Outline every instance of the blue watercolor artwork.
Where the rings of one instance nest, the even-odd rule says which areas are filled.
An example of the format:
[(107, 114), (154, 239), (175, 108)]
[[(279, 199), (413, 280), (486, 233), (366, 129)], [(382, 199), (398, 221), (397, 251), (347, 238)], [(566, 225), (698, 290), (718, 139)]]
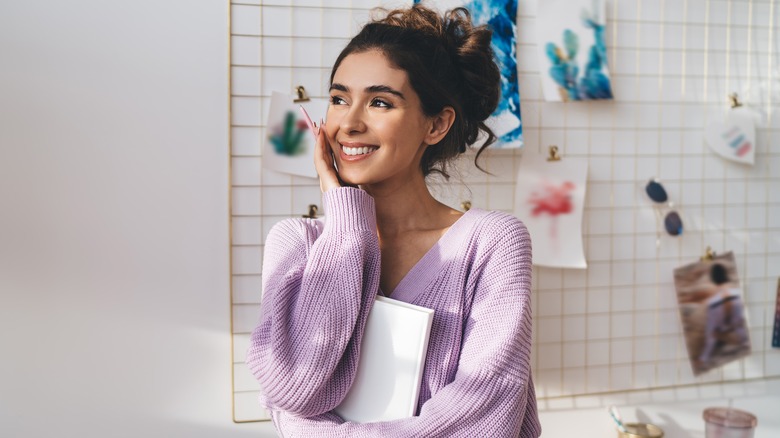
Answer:
[(537, 33), (540, 50), (539, 58), (543, 92), (547, 101), (567, 101), (609, 99), (613, 97), (607, 62), (607, 54), (605, 40), (605, 4), (603, 0), (547, 0), (539, 3), (537, 14)]
[(493, 31), (492, 44), (497, 64), (501, 72), (501, 98), (497, 108), (485, 123), (493, 130), (497, 137), (497, 141), (490, 147), (505, 149), (522, 147), (523, 141), (516, 53), (516, 34), (517, 0), (446, 0), (428, 1), (414, 0), (415, 4), (420, 3), (437, 6), (441, 10), (448, 10), (458, 7), (464, 7), (470, 12), (475, 25), (486, 25)]

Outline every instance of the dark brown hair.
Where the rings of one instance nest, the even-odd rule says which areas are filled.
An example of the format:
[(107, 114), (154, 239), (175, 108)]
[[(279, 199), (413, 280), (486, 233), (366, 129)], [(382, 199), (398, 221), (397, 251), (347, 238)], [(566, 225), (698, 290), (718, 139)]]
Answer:
[(723, 265), (717, 263), (712, 265), (710, 273), (710, 278), (714, 284), (719, 285), (726, 283), (729, 281), (728, 273), (726, 269)]
[(436, 115), (447, 106), (451, 106), (456, 114), (453, 126), (440, 142), (427, 148), (421, 160), (421, 168), (424, 176), (436, 171), (448, 178), (446, 168), (448, 163), (476, 141), (481, 130), (487, 136), (486, 140), (476, 153), (475, 164), (481, 169), (477, 160), (486, 147), (495, 141), (496, 137), (492, 131), (484, 122), (496, 108), (500, 97), (500, 72), (494, 60), (491, 45), (492, 31), (485, 26), (473, 26), (467, 9), (457, 8), (442, 15), (420, 5), (415, 5), (409, 8), (384, 11), (386, 16), (368, 23), (346, 46), (335, 61), (330, 78), (331, 83), (340, 63), (350, 54), (376, 50), (384, 54), (393, 65), (407, 72), (412, 87), (420, 98), (423, 112), (428, 116)]

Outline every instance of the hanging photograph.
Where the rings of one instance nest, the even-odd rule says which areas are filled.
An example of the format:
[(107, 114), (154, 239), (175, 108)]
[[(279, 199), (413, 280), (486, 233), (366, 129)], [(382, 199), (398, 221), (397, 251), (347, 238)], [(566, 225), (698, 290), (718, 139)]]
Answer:
[(307, 177), (316, 178), (317, 174), (313, 162), (315, 140), (300, 109), (302, 105), (313, 119), (318, 120), (326, 114), (328, 103), (324, 100), (311, 100), (299, 103), (294, 102), (295, 96), (273, 91), (271, 103), (266, 123), (266, 134), (264, 142), (262, 162), (264, 168), (278, 172)]
[(544, 96), (546, 101), (567, 101), (609, 99), (613, 98), (608, 67), (605, 40), (606, 8), (604, 0), (547, 0), (538, 2), (536, 31), (540, 74)]
[(548, 161), (546, 156), (525, 148), (518, 171), (515, 202), (515, 215), (524, 222), (531, 236), (533, 247), (533, 264), (539, 266), (566, 268), (586, 268), (587, 264), (584, 254), (582, 239), (582, 222), (587, 176), (587, 161), (563, 158), (557, 161)]
[(495, 59), (501, 73), (501, 97), (498, 106), (486, 123), (498, 138), (491, 148), (498, 149), (520, 148), (523, 144), (522, 125), (520, 109), (520, 98), (518, 81), (516, 49), (517, 45), (517, 0), (415, 0), (414, 4), (419, 3), (444, 11), (459, 7), (464, 7), (469, 11), (475, 25), (487, 25), (493, 31), (492, 38), (492, 47), (495, 54)]
[(772, 340), (772, 344), (771, 344), (773, 348), (780, 348), (780, 278), (778, 278), (775, 309), (773, 331)]
[(674, 278), (680, 313), (688, 354), (694, 375), (698, 375), (748, 355), (751, 351), (740, 284), (733, 251), (675, 269)]

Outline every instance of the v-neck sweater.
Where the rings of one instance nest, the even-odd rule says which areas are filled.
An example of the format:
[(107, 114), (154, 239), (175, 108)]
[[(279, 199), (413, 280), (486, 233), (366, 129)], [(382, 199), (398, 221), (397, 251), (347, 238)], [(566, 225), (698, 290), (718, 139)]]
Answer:
[(323, 196), (325, 219), (286, 219), (273, 226), (266, 239), (263, 266), (263, 296), (259, 323), (252, 334), (246, 362), (261, 386), (260, 403), (269, 410), (278, 433), (286, 437), (538, 437), (541, 433), (530, 366), (532, 332), (530, 292), (531, 282), (531, 241), (527, 230), (520, 220), (506, 213), (473, 208), (460, 217), (406, 275), (392, 293), (392, 298), (435, 310), (415, 417), (364, 424), (346, 421), (332, 411), (345, 398), (357, 371), (360, 343), (368, 314), (379, 291), (380, 257), (374, 200), (363, 189), (345, 187), (328, 190)]

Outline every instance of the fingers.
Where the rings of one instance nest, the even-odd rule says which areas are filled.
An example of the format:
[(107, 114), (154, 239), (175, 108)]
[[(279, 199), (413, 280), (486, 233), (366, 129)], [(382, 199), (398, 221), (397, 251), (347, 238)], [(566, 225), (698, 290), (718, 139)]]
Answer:
[(322, 176), (323, 172), (327, 170), (326, 154), (328, 147), (328, 142), (324, 132), (321, 135), (321, 126), (313, 129), (315, 140), (314, 162), (318, 175)]
[(320, 185), (322, 192), (329, 190), (336, 187), (340, 187), (339, 178), (334, 164), (333, 157), (328, 139), (324, 129), (322, 129), (324, 125), (324, 121), (320, 120), (320, 125), (315, 129), (317, 130), (315, 151), (314, 157), (315, 167), (320, 179)]

